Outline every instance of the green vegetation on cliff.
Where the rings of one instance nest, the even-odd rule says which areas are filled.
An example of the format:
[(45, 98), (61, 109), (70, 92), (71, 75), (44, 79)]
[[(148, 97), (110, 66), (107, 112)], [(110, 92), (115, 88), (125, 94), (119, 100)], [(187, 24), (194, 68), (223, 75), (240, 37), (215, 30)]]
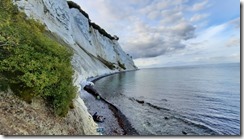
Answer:
[(79, 5), (72, 1), (67, 1), (68, 5), (70, 9), (72, 8), (76, 8), (77, 9), (89, 20), (90, 20), (89, 17), (89, 16), (84, 10), (83, 11)]
[(118, 65), (124, 70), (126, 70), (125, 64), (120, 63), (120, 61), (118, 61)]
[(31, 19), (28, 19), (24, 13), (18, 11), (17, 7), (13, 5), (12, 0), (1, 0), (0, 3), (0, 89), (5, 90), (9, 87), (20, 97), (30, 103), (33, 97), (41, 97), (45, 99), (48, 105), (54, 109), (55, 114), (62, 116), (66, 115), (69, 109), (69, 106), (72, 106), (72, 100), (75, 96), (76, 89), (72, 82), (73, 69), (71, 64), (72, 52), (60, 44), (44, 35), (45, 27), (38, 22)]
[(89, 15), (83, 10), (81, 8), (79, 5), (72, 1), (67, 1), (68, 5), (70, 9), (73, 8), (78, 9), (80, 12), (82, 14), (88, 19), (89, 25), (93, 27), (94, 29), (98, 30), (99, 33), (108, 38), (111, 40), (119, 40), (119, 37), (115, 36), (117, 35), (113, 36), (112, 36), (108, 33), (102, 28), (98, 25), (95, 23), (90, 21), (92, 20), (89, 19)]

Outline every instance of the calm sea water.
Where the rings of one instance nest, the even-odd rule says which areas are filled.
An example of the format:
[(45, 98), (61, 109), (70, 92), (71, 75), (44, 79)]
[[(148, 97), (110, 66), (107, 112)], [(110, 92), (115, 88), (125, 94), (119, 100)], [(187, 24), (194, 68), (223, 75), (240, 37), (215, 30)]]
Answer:
[(143, 69), (136, 71), (117, 74), (100, 79), (95, 84), (96, 89), (109, 101), (122, 111), (122, 112), (128, 119), (136, 130), (142, 135), (181, 135), (185, 134), (192, 135), (240, 135), (240, 64), (231, 64), (206, 65), (196, 66), (174, 67), (149, 69)]

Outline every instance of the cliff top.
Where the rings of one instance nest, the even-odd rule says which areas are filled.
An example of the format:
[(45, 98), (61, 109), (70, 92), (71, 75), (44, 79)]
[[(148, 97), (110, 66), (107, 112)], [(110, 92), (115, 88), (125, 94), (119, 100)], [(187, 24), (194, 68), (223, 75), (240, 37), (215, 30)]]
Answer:
[(92, 20), (89, 19), (89, 15), (83, 10), (81, 8), (78, 4), (72, 1), (67, 1), (68, 5), (70, 9), (73, 8), (78, 9), (82, 15), (83, 15), (88, 19), (89, 23), (89, 25), (93, 27), (95, 29), (99, 31), (99, 33), (103, 35), (104, 36), (105, 36), (111, 40), (120, 40), (118, 39), (120, 38), (115, 35), (113, 36), (105, 31), (105, 30), (95, 23), (90, 21)]

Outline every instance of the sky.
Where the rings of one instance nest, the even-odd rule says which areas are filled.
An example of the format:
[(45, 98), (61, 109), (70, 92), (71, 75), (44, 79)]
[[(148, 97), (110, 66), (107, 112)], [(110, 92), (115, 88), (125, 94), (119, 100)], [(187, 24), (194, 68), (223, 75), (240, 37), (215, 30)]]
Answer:
[(227, 63), (240, 62), (240, 0), (72, 0), (81, 6), (81, 8), (89, 14), (91, 21), (96, 23), (112, 35), (117, 35), (119, 38), (119, 42), (123, 50), (127, 53), (132, 56), (135, 63), (139, 68), (161, 67), (174, 66), (208, 64)]

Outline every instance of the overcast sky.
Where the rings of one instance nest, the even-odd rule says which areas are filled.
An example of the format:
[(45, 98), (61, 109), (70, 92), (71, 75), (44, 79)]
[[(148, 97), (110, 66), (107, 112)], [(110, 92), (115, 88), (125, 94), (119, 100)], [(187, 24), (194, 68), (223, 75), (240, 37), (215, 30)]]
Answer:
[(72, 0), (80, 5), (82, 9), (86, 11), (89, 15), (91, 20), (99, 25), (112, 35), (116, 35), (120, 38), (119, 42), (124, 51), (132, 56), (136, 65), (140, 68), (154, 67), (173, 66), (185, 65), (206, 64), (220, 63), (239, 62), (240, 60), (240, 0)]

